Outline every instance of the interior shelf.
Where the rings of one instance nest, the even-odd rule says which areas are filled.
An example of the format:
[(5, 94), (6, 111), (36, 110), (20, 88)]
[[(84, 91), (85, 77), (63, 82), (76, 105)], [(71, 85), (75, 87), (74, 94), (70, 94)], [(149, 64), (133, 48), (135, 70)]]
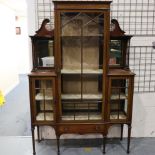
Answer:
[(126, 113), (121, 112), (120, 111), (118, 116), (118, 112), (111, 112), (110, 115), (110, 119), (126, 119), (128, 117), (124, 114)]
[(83, 69), (81, 72), (81, 69), (62, 69), (61, 72), (63, 74), (102, 74), (103, 72), (103, 70), (101, 69)]
[(39, 100), (37, 101), (42, 100), (53, 100), (53, 97), (51, 93), (45, 93), (45, 95), (42, 93), (37, 93), (35, 97), (35, 100)]
[(89, 99), (87, 100), (91, 99), (89, 100), (94, 99), (101, 100), (102, 98), (102, 94), (101, 93), (99, 94), (81, 94), (83, 95), (79, 94), (63, 94), (61, 95), (61, 99), (65, 100), (66, 99), (82, 99), (80, 98), (85, 99)]
[(108, 64), (111, 66), (120, 66), (120, 64)]
[(98, 120), (102, 119), (101, 114), (102, 113), (88, 112), (90, 113), (86, 112), (79, 112), (77, 113), (69, 113), (62, 115), (62, 120)]
[(118, 94), (112, 94), (110, 99), (113, 100), (121, 99), (124, 100), (122, 99), (127, 99), (127, 96), (125, 94), (121, 93), (120, 95)]
[(53, 113), (51, 112), (44, 112), (46, 113), (41, 112), (37, 114), (36, 119), (38, 121), (45, 121), (43, 120), (49, 121), (53, 121), (54, 120), (53, 117)]

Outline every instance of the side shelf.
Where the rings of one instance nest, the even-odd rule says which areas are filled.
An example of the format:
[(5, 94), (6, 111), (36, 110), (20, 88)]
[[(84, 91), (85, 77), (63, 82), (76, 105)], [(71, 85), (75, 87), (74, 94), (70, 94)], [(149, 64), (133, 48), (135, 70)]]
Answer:
[(103, 70), (101, 69), (83, 69), (81, 72), (81, 69), (62, 69), (61, 72), (61, 74), (102, 74), (103, 72)]
[(74, 100), (78, 99), (81, 100), (79, 99), (88, 100), (102, 100), (102, 94), (101, 93), (99, 94), (81, 94), (83, 95), (79, 94), (63, 94), (61, 95), (61, 99), (63, 100), (67, 99), (65, 100), (72, 100), (76, 99)]

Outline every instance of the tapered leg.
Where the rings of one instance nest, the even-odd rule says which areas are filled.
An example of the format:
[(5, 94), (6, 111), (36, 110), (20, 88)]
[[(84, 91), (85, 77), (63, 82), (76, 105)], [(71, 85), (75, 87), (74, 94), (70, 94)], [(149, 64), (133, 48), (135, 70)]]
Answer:
[(121, 135), (120, 140), (124, 139), (123, 138), (123, 130), (124, 124), (121, 124)]
[(60, 136), (56, 136), (57, 140), (57, 154), (60, 155), (60, 146), (59, 142)]
[(131, 125), (129, 123), (128, 128), (128, 138), (127, 142), (128, 140), (127, 145), (127, 153), (130, 153), (130, 144), (131, 132)]
[(106, 148), (106, 138), (108, 137), (104, 136), (103, 139), (103, 154), (107, 153), (106, 152), (105, 150)]
[(33, 155), (37, 154), (36, 153), (35, 148), (35, 140), (34, 131), (35, 127), (33, 125), (31, 128), (32, 135), (32, 139), (33, 151)]
[(37, 130), (38, 142), (40, 142), (41, 141), (40, 136), (40, 130), (39, 126), (37, 126)]

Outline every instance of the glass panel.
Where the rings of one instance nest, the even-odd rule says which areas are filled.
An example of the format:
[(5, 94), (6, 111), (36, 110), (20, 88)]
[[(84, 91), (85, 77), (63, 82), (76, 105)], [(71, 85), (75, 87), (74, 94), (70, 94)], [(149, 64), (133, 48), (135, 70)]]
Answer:
[(121, 40), (111, 40), (110, 43), (110, 57), (109, 64), (115, 66), (120, 66), (122, 63), (122, 49)]
[(50, 80), (35, 80), (35, 108), (36, 120), (39, 121), (50, 121), (54, 120), (53, 113), (54, 108), (53, 103), (54, 105), (53, 100), (53, 88), (52, 81)]
[(63, 111), (62, 120), (100, 120), (101, 118), (101, 104), (98, 100), (98, 102), (92, 101), (82, 101), (84, 102), (72, 101), (67, 100), (62, 102), (62, 107)]
[(61, 87), (61, 92), (62, 120), (97, 120), (101, 119), (102, 103), (102, 84), (103, 62), (103, 32), (104, 18), (103, 13), (81, 12), (68, 12), (66, 13), (61, 13), (61, 45), (62, 43), (61, 54), (62, 57), (61, 62), (61, 82), (62, 80)]
[(65, 73), (81, 73), (81, 40), (78, 38), (70, 37), (66, 37), (62, 39), (62, 71), (60, 72)]
[(103, 39), (100, 37), (86, 37), (88, 38), (84, 38), (83, 41), (82, 58), (83, 63), (82, 64), (82, 72), (84, 73), (88, 73), (92, 74), (90, 73), (102, 74), (103, 70), (102, 72), (103, 66)]
[(83, 75), (82, 84), (82, 93), (83, 91), (82, 98), (85, 99), (91, 99), (102, 100), (102, 75)]
[(88, 12), (90, 13), (85, 13), (81, 14), (83, 15), (83, 36), (103, 36), (104, 32), (103, 34), (104, 26), (104, 18), (103, 13), (92, 13)]
[(54, 67), (54, 62), (53, 47), (53, 40), (49, 40), (46, 39), (42, 40), (37, 40), (36, 43), (36, 63), (38, 67)]
[(112, 84), (111, 87), (110, 104), (110, 119), (114, 120), (125, 119), (127, 118), (127, 114), (128, 100), (128, 96), (129, 80), (127, 79), (112, 79), (111, 84)]
[(104, 18), (103, 13), (88, 13), (72, 12), (69, 12), (65, 13), (61, 13), (61, 25), (62, 31), (61, 35), (64, 36), (101, 36), (99, 35), (103, 36), (103, 30)]
[(69, 75), (65, 74), (67, 75), (62, 75), (61, 79), (62, 78), (61, 82), (63, 83), (61, 83), (62, 87), (61, 92), (61, 96), (62, 100), (69, 99), (69, 100), (76, 99), (81, 100), (81, 75), (73, 75), (75, 74), (71, 75), (73, 76)]
[(61, 13), (61, 27), (62, 29), (61, 36), (103, 36), (103, 30), (104, 18), (103, 13), (88, 13), (72, 12), (68, 12), (66, 13)]

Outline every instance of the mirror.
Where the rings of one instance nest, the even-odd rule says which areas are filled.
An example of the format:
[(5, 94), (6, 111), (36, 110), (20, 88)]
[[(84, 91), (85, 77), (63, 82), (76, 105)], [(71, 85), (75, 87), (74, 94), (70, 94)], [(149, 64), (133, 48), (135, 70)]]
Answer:
[(36, 43), (37, 52), (36, 53), (36, 63), (38, 67), (54, 67), (54, 61), (53, 46), (53, 40), (45, 39), (41, 39), (43, 40), (37, 40)]

